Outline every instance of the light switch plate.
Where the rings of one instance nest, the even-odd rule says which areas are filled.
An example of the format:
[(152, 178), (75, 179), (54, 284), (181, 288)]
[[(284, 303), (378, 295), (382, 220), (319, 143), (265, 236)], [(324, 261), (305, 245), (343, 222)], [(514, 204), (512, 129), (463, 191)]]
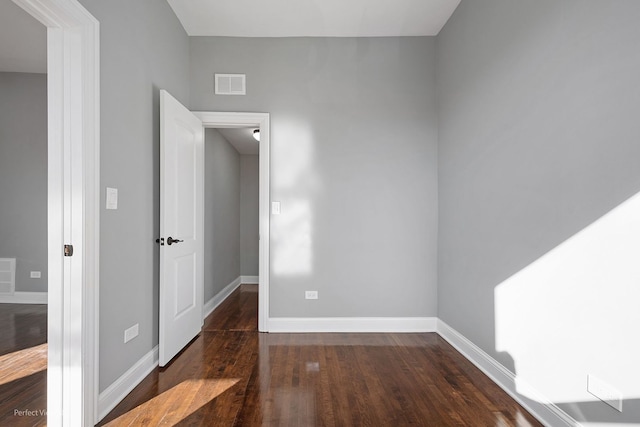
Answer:
[(30, 278), (34, 278), (37, 279), (41, 278), (41, 272), (39, 271), (31, 271), (30, 274)]
[(317, 300), (318, 298), (318, 291), (305, 291), (305, 299)]
[(111, 188), (107, 187), (106, 190), (106, 209), (111, 210), (116, 210), (118, 207), (118, 190), (115, 188)]
[(274, 202), (272, 202), (272, 214), (275, 215), (279, 215), (281, 212), (281, 208), (279, 200)]

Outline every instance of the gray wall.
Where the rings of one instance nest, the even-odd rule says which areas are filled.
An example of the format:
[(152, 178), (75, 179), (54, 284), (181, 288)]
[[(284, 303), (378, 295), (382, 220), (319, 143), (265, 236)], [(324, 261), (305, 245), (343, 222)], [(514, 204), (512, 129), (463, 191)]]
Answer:
[[(640, 422), (640, 374), (637, 368), (640, 352), (637, 342), (638, 313), (637, 222), (636, 199), (624, 202), (640, 191), (640, 86), (637, 79), (640, 74), (640, 1), (558, 0), (529, 1), (487, 0), (481, 2), (464, 0), (437, 39), (439, 105), (439, 270), (438, 305), (440, 317), (549, 398), (579, 420), (608, 423)], [(586, 392), (586, 374), (593, 374), (622, 392), (628, 400), (621, 415)]]
[(241, 275), (246, 276), (259, 276), (259, 260), (259, 156), (255, 155), (240, 155), (240, 162), (240, 267)]
[[(100, 287), (100, 391), (104, 389), (158, 344), (158, 284), (159, 250), (155, 243), (159, 228), (159, 89), (166, 89), (185, 105), (189, 105), (189, 78), (188, 74), (189, 52), (188, 37), (167, 2), (152, 0), (126, 1), (81, 0), (82, 4), (100, 21), (101, 105), (101, 199), (104, 207), (104, 188), (108, 186), (119, 188), (119, 210), (101, 210)], [(139, 322), (139, 337), (123, 345), (123, 331)]]
[[(270, 316), (275, 317), (404, 317), (436, 315), (437, 141), (435, 97), (435, 42), (433, 38), (324, 38), (272, 39), (196, 37), (190, 39), (191, 110), (262, 111), (271, 113), (271, 200), (282, 202), (282, 214), (271, 218), (271, 273)], [(247, 96), (214, 96), (213, 77), (215, 72), (247, 73)], [(304, 290), (319, 290), (319, 301), (305, 301)]]
[(205, 250), (204, 254), (205, 266), (205, 292), (204, 299), (205, 303), (240, 276), (240, 181), (240, 155), (232, 145), (215, 129), (205, 129)]
[[(0, 258), (16, 258), (16, 292), (47, 292), (47, 113), (47, 74), (14, 73), (0, 72)], [(30, 271), (41, 271), (42, 275), (41, 279), (30, 279)]]

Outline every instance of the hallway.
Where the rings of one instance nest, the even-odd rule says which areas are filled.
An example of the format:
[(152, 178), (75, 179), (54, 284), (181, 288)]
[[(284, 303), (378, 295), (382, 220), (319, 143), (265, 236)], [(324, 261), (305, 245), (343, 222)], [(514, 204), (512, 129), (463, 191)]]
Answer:
[(116, 426), (143, 425), (263, 426), (270, 425), (305, 426), (326, 425), (355, 426), (391, 426), (414, 425), (445, 426), (541, 426), (526, 411), (436, 334), (261, 334), (257, 332), (257, 285), (242, 285), (206, 319), (202, 332), (166, 369), (157, 368), (105, 418), (100, 425)]

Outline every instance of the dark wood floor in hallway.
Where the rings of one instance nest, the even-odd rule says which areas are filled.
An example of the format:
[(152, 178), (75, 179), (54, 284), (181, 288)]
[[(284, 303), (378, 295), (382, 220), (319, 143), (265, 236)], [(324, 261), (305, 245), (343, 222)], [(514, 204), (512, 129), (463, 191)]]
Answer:
[(206, 319), (202, 333), (165, 369), (156, 369), (105, 418), (100, 425), (117, 426), (159, 425), (200, 426), (402, 426), (407, 425), (442, 426), (541, 426), (534, 418), (440, 337), (434, 333), (414, 334), (262, 334), (257, 332), (257, 293), (244, 284)]
[(46, 425), (46, 380), (47, 358), (47, 305), (41, 304), (0, 304), (0, 426), (37, 426)]

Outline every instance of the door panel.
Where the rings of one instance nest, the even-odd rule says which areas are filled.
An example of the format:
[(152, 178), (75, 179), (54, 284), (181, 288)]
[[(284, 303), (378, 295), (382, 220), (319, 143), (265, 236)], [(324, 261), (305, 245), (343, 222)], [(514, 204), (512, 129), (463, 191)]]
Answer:
[(197, 284), (194, 272), (197, 267), (197, 263), (194, 254), (189, 254), (174, 260), (175, 276), (175, 284), (181, 283), (181, 286), (176, 286), (175, 293), (176, 297), (175, 302), (174, 318), (180, 317), (183, 313), (187, 313), (191, 309), (195, 307), (196, 303)]
[(159, 356), (160, 366), (164, 366), (200, 332), (203, 320), (203, 227), (204, 143), (202, 122), (167, 92), (161, 90), (161, 101), (160, 218), (160, 234), (164, 241), (160, 248), (160, 323)]

